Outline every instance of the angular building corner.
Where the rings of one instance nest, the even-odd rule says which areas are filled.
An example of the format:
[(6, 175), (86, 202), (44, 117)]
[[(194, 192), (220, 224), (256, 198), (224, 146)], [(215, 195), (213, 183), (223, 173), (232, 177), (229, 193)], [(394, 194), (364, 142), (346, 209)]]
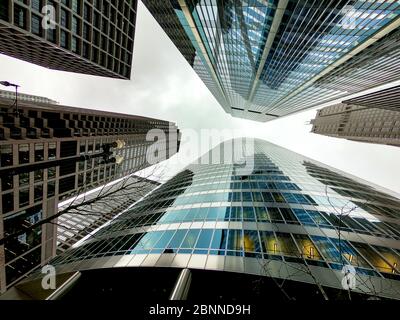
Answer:
[(398, 57), (400, 14), (400, 4), (396, 1), (336, 1), (322, 0), (309, 1), (299, 0), (238, 1), (184, 0), (172, 1), (142, 0), (145, 5), (226, 112), (236, 117), (265, 122), (303, 110), (333, 100), (399, 79)]
[(72, 0), (55, 1), (51, 0), (33, 0), (29, 1), (1, 0), (0, 5), (0, 53), (48, 68), (63, 71), (80, 73), (99, 76), (123, 79), (130, 79), (131, 73), (137, 7), (137, 0), (104, 1)]

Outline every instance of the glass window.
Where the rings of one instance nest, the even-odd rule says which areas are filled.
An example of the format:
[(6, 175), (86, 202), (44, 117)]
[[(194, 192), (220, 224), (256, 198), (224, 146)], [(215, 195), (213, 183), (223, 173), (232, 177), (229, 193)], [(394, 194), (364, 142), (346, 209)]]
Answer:
[(322, 259), (320, 254), (319, 253), (319, 252), (313, 243), (308, 236), (304, 235), (295, 234), (294, 237), (301, 251), (303, 258), (311, 259), (320, 260)]
[(29, 163), (29, 144), (19, 144), (18, 149), (19, 147), (19, 164), (22, 164)]
[(190, 229), (187, 233), (184, 240), (181, 245), (182, 248), (194, 248), (196, 241), (200, 231), (199, 229)]
[(12, 145), (0, 145), (0, 167), (4, 167), (11, 166), (13, 163), (13, 156)]
[(363, 243), (353, 242), (351, 242), (351, 246), (352, 245), (379, 271), (387, 273), (391, 273), (393, 272), (393, 268), (375, 251), (368, 245)]
[(35, 143), (35, 162), (42, 161), (44, 160), (44, 144), (42, 143)]
[(3, 213), (7, 213), (13, 211), (14, 209), (14, 202), (13, 193), (2, 194), (2, 209)]
[(204, 249), (208, 249), (210, 244), (211, 239), (213, 234), (213, 230), (211, 229), (202, 229), (199, 236), (195, 247), (197, 248)]
[(5, 175), (0, 178), (1, 183), (2, 191), (4, 191), (12, 189), (14, 184), (13, 183), (13, 176), (11, 175)]
[(243, 220), (246, 221), (255, 221), (254, 211), (253, 207), (243, 207)]
[(283, 219), (278, 208), (272, 207), (268, 207), (268, 213), (271, 219), (272, 223), (276, 222), (281, 223), (283, 223)]
[(42, 35), (42, 31), (41, 18), (33, 14), (32, 13), (31, 20), (31, 31), (33, 34), (41, 36)]
[(231, 250), (242, 251), (243, 249), (243, 239), (242, 230), (240, 230), (230, 229), (228, 235), (228, 241), (227, 250)]
[(278, 251), (283, 255), (288, 256), (292, 256), (296, 257), (300, 256), (299, 252), (295, 243), (292, 238), (291, 234), (285, 233), (276, 233), (276, 236), (277, 240), (276, 245), (273, 250)]
[(27, 172), (19, 174), (19, 185), (20, 187), (23, 186), (29, 185), (29, 179), (30, 175), (29, 172)]
[(247, 252), (261, 252), (261, 248), (258, 236), (258, 232), (254, 230), (245, 230), (244, 233), (244, 250)]
[(242, 211), (242, 207), (231, 207), (231, 221), (242, 221), (242, 216), (243, 218)]
[(155, 248), (166, 248), (168, 244), (175, 232), (175, 230), (166, 230), (161, 237), (157, 242), (154, 247)]
[(213, 237), (210, 248), (213, 249), (223, 249), (223, 251), (226, 247), (227, 234), (227, 230), (223, 229), (216, 229), (214, 232)]
[(23, 207), (29, 204), (29, 189), (21, 189), (23, 190), (19, 190), (19, 207)]
[(260, 233), (261, 243), (263, 250), (264, 253), (271, 254), (279, 254), (279, 252), (277, 242), (273, 232), (267, 231), (261, 231)]
[(179, 229), (181, 230), (177, 230), (169, 243), (167, 247), (168, 248), (172, 249), (173, 248), (179, 248), (183, 240), (183, 239), (187, 232), (187, 229)]
[(257, 219), (257, 221), (262, 222), (270, 222), (269, 217), (267, 211), (268, 210), (264, 207), (254, 207), (256, 213)]
[(48, 160), (55, 160), (56, 158), (56, 143), (54, 142), (50, 142), (48, 148)]

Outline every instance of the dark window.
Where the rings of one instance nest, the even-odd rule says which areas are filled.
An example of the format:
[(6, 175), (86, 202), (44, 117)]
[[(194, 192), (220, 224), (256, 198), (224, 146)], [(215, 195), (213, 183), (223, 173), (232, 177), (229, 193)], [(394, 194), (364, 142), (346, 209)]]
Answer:
[(14, 5), (14, 24), (19, 27), (25, 29), (26, 29), (26, 9), (23, 8), (17, 5)]
[(33, 34), (41, 36), (42, 34), (42, 30), (41, 19), (40, 17), (33, 14), (32, 13), (31, 22), (31, 31)]
[(13, 158), (12, 145), (0, 145), (0, 167), (2, 167), (11, 166), (13, 163)]

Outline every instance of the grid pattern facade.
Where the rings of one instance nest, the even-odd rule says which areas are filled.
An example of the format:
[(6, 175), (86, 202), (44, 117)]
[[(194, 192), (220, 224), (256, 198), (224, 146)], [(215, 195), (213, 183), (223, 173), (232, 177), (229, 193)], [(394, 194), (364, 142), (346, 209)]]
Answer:
[[(87, 195), (73, 202), (73, 204), (78, 204), (82, 201), (88, 201), (95, 200), (94, 202), (80, 207), (77, 209), (72, 209), (60, 216), (57, 220), (58, 229), (57, 230), (57, 254), (60, 254), (90, 234), (103, 225), (151, 191), (157, 187), (160, 183), (136, 176), (132, 176), (114, 184), (110, 184), (102, 187), (97, 191)], [(67, 210), (70, 204), (68, 203), (58, 208), (60, 210)]]
[[(43, 103), (58, 104), (58, 102), (54, 100), (45, 97), (33, 95), (26, 94), (22, 93), (18, 93), (18, 100), (33, 102), (38, 103)], [(13, 99), (17, 98), (15, 92), (11, 91), (4, 90), (0, 90), (0, 98)]]
[(342, 103), (326, 107), (322, 109), (318, 110), (316, 117), (311, 122), (313, 126), (311, 132), (328, 136), (364, 142), (383, 144), (396, 146), (400, 146), (400, 112), (398, 97), (398, 87), (396, 87), (347, 100)]
[[(398, 37), (388, 39), (389, 33), (397, 28), (400, 5), (397, 1), (360, 1), (274, 0), (264, 1), (254, 0), (240, 1), (190, 0), (169, 1), (143, 0), (144, 3), (171, 39), (226, 111), (234, 116), (261, 121), (266, 121), (298, 111), (307, 107), (318, 100), (330, 100), (361, 90), (350, 85), (334, 90), (330, 89), (320, 90), (320, 86), (331, 73), (337, 72), (346, 79), (340, 70), (345, 66), (352, 66), (355, 61), (354, 57), (360, 55), (376, 42), (397, 41)], [(386, 83), (387, 79), (368, 77), (368, 88)], [(375, 58), (370, 57), (370, 61), (376, 60), (376, 66), (384, 65), (379, 52), (375, 51)], [(398, 79), (398, 71), (392, 71)]]
[[(0, 5), (0, 52), (51, 69), (124, 79), (130, 79), (133, 49), (137, 4), (137, 0), (120, 0), (116, 1), (102, 0), (3, 0)], [(46, 23), (54, 10), (51, 29)], [(46, 8), (54, 8), (49, 12)]]
[(254, 143), (254, 153), (243, 158), (254, 163), (253, 169), (244, 175), (239, 169), (244, 163), (192, 164), (97, 232), (95, 239), (91, 239), (55, 258), (51, 263), (57, 266), (59, 272), (116, 267), (171, 267), (240, 272), (316, 284), (323, 287), (342, 289), (342, 269), (345, 264), (355, 267), (357, 284), (353, 291), (365, 294), (398, 299), (400, 287), (400, 246), (399, 199), (398, 195), (288, 150), (257, 139)]
[[(150, 166), (147, 156), (148, 150), (155, 142), (145, 139), (149, 129), (159, 129), (165, 133), (165, 137), (160, 137), (159, 143), (160, 149), (168, 158), (179, 151), (180, 134), (175, 124), (157, 119), (55, 105), (20, 101), (18, 105), (19, 117), (9, 108), (14, 106), (14, 100), (0, 98), (0, 213), (0, 236), (3, 237), (20, 230), (21, 226), (29, 226), (56, 213), (59, 200), (64, 200)], [(1, 292), (13, 285), (42, 263), (47, 262), (56, 253), (56, 225), (46, 224), (24, 234), (0, 247), (0, 278)], [(119, 139), (125, 142), (124, 148), (112, 150), (125, 159), (121, 164), (103, 162), (101, 156), (104, 146)], [(84, 155), (91, 158), (84, 160), (76, 158)]]

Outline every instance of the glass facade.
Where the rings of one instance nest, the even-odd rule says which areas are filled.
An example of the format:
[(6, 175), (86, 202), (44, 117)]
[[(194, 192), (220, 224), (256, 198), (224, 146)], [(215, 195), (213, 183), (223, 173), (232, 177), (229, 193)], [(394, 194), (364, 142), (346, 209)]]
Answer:
[[(169, 1), (143, 0), (146, 6), (225, 110), (235, 116), (261, 121), (266, 121), (295, 112), (310, 106), (318, 101), (326, 101), (388, 82), (387, 78), (368, 78), (368, 84), (357, 86), (349, 83), (339, 88), (335, 77), (329, 81), (330, 87), (326, 87), (325, 78), (329, 77), (333, 70), (337, 71), (340, 66), (354, 66), (361, 52), (375, 43), (393, 42), (392, 38), (386, 36), (399, 25), (397, 19), (400, 13), (400, 3), (396, 1), (372, 1), (360, 0), (356, 1), (302, 0), (249, 0), (241, 1), (191, 0)], [(375, 50), (375, 58), (369, 57), (371, 63), (376, 63), (375, 67), (386, 63), (378, 60), (385, 54)], [(338, 76), (346, 74), (349, 70), (338, 71)], [(364, 64), (361, 68), (371, 68)]]
[[(254, 153), (245, 155), (239, 161), (215, 163), (194, 163), (151, 193), (97, 232), (94, 236), (54, 259), (51, 263), (64, 272), (75, 270), (121, 267), (175, 267), (239, 272), (298, 281), (342, 290), (342, 267), (350, 265), (356, 269), (356, 286), (353, 291), (360, 293), (398, 299), (400, 290), (400, 242), (399, 197), (395, 194), (313, 160), (262, 140), (254, 140), (243, 145), (248, 149), (248, 144), (253, 143)], [(250, 170), (242, 171), (243, 159), (252, 164)], [(219, 149), (222, 145), (210, 151), (205, 157), (212, 157), (214, 151)]]

